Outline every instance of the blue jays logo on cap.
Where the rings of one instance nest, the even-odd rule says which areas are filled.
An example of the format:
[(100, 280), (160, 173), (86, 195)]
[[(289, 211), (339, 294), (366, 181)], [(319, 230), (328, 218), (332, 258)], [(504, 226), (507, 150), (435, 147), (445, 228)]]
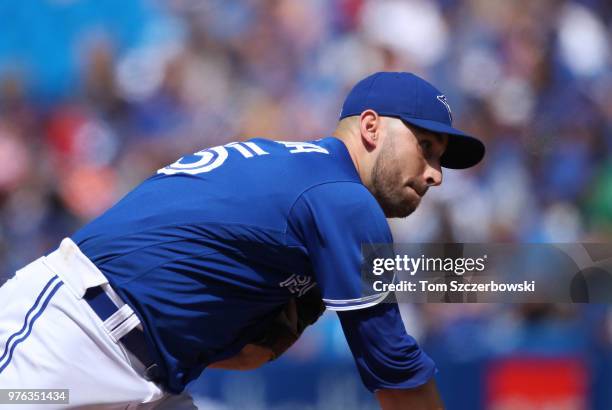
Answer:
[(452, 126), (452, 113), (446, 96), (430, 83), (414, 74), (403, 72), (378, 72), (367, 77), (356, 84), (345, 99), (341, 112), (340, 119), (351, 116), (359, 115), (367, 109), (372, 109), (380, 115), (398, 118), (408, 124), (434, 132), (448, 135), (448, 145), (441, 159), (441, 166), (448, 168), (462, 169), (470, 167), (480, 162), (484, 156), (485, 150), (484, 144), (479, 140), (457, 129)]

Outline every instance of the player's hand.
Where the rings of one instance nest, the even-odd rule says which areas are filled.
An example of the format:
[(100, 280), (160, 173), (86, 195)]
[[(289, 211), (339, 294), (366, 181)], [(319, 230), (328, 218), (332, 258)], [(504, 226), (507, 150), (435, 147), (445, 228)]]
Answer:
[(253, 344), (246, 344), (238, 354), (230, 358), (213, 363), (207, 367), (230, 370), (252, 370), (260, 367), (264, 364), (273, 359), (274, 353), (270, 348)]

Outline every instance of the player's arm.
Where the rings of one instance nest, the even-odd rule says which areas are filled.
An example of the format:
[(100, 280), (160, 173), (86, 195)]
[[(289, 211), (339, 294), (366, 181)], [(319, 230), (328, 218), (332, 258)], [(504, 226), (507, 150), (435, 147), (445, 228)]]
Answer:
[(443, 409), (434, 380), (433, 379), (423, 385), (413, 389), (400, 389), (394, 390), (390, 389), (380, 390), (376, 392), (376, 396), (382, 409), (385, 410), (408, 410)]
[[(432, 377), (436, 370), (433, 362), (419, 347), (414, 339), (407, 334), (396, 305), (382, 302), (387, 293), (378, 293), (363, 280), (361, 273), (365, 263), (362, 246), (393, 243), (392, 236), (383, 213), (373, 196), (361, 184), (337, 182), (316, 186), (303, 193), (293, 207), (289, 225), (290, 231), (306, 248), (327, 309), (338, 311), (342, 326), (364, 384), (376, 395), (384, 409), (400, 408), (431, 409), (441, 408), (440, 400), (433, 386)], [(391, 248), (381, 247), (381, 256), (393, 255)]]
[(207, 368), (213, 368), (229, 370), (252, 370), (258, 368), (273, 359), (274, 355), (273, 350), (268, 347), (261, 346), (253, 344), (246, 344), (239, 353), (232, 357), (210, 364)]
[(366, 387), (375, 394), (383, 410), (408, 409), (421, 409), (425, 410), (442, 409), (443, 405), (436, 388), (433, 376), (436, 370), (432, 360), (420, 349), (415, 340), (406, 333), (397, 305), (393, 303), (382, 303), (370, 308), (338, 312), (347, 341), (352, 352), (362, 380)]

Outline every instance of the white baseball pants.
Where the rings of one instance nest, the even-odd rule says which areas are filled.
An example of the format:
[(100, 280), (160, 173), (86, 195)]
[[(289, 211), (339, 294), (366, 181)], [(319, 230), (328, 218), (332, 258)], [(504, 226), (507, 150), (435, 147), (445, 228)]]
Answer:
[(121, 311), (124, 317), (114, 318), (115, 324), (123, 321), (126, 325), (111, 329), (109, 325), (101, 320), (83, 298), (86, 289), (100, 285), (119, 308), (124, 304), (111, 289), (105, 277), (68, 237), (62, 241), (60, 248), (48, 256), (40, 258), (18, 271), (14, 277), (0, 287), (0, 389), (69, 389), (69, 404), (38, 404), (0, 405), (0, 409), (7, 408), (31, 409), (38, 408), (63, 408), (114, 409), (151, 408), (168, 401), (168, 397), (158, 385), (144, 378), (144, 366), (116, 340), (140, 323), (127, 304)]

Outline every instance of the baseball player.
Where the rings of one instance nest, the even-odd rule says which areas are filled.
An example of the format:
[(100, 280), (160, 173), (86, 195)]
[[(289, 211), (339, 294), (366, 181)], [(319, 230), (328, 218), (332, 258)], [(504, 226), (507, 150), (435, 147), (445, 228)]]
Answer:
[(485, 154), (482, 142), (452, 127), (452, 116), (446, 97), (432, 85), (414, 74), (378, 72), (357, 83), (345, 100), (334, 136), (310, 142), (291, 142), (256, 139), (209, 148), (184, 157), (156, 172), (106, 212), (63, 241), (58, 249), (24, 267), (0, 289), (0, 384), (1, 388), (70, 389), (70, 403), (57, 406), (93, 406), (97, 408), (156, 407), (168, 395), (177, 395), (206, 368), (253, 369), (281, 355), (300, 335), (304, 328), (316, 321), (325, 308), (337, 312), (364, 385), (375, 394), (383, 409), (429, 409), (442, 407), (434, 382), (435, 365), (404, 328), (396, 303), (381, 303), (387, 294), (364, 291), (361, 275), (362, 245), (393, 242), (385, 217), (405, 217), (415, 210), (428, 188), (442, 184), (442, 167), (466, 168), (477, 164)]

